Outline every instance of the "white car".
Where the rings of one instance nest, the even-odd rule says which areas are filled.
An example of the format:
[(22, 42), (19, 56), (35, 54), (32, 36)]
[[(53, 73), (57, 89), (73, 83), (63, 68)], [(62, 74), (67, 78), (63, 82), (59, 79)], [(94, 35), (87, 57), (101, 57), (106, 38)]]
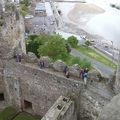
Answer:
[(26, 14), (25, 19), (30, 19), (34, 17), (33, 15), (27, 15)]

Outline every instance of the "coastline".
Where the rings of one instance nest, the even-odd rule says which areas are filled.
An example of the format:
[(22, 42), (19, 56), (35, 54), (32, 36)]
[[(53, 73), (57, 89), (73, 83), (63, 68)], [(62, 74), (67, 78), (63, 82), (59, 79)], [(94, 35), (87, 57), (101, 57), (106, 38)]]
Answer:
[[(69, 3), (57, 3), (58, 6), (62, 13), (61, 17), (63, 21), (64, 25), (64, 27), (61, 27), (60, 30), (64, 32), (77, 35), (81, 37), (86, 36), (86, 39), (89, 40), (94, 41), (94, 46), (101, 50), (102, 51), (104, 51), (101, 53), (109, 54), (106, 56), (110, 57), (108, 56), (112, 55), (110, 58), (113, 56), (113, 52), (114, 54), (114, 58), (117, 59), (118, 57), (118, 47), (116, 47), (115, 42), (110, 42), (115, 40), (113, 38), (112, 40), (107, 38), (102, 34), (100, 34), (95, 31), (97, 26), (97, 29), (99, 26), (101, 30), (102, 30), (104, 34), (108, 35), (108, 34), (112, 35), (110, 33), (112, 29), (110, 28), (112, 27), (113, 29), (113, 26), (108, 27), (110, 26), (109, 25), (110, 23), (111, 25), (112, 18), (111, 14), (107, 14), (110, 13), (112, 8), (111, 8), (109, 12), (108, 8), (105, 5), (101, 4), (100, 5), (95, 3), (71, 3), (67, 2)], [(105, 18), (106, 19), (105, 23), (107, 23), (107, 17), (110, 18), (108, 21), (108, 26), (103, 26), (103, 24), (99, 24), (99, 21), (97, 25), (97, 20), (101, 21), (101, 19)], [(91, 26), (88, 26), (88, 23), (90, 23), (90, 21), (97, 17), (98, 18), (100, 17), (98, 16), (102, 16), (100, 19), (95, 19), (96, 21), (92, 22), (92, 23)], [(112, 13), (116, 12), (113, 9)], [(90, 31), (90, 29), (91, 28), (94, 30)], [(108, 28), (110, 29), (109, 30), (108, 32)], [(115, 32), (113, 35), (116, 34)], [(110, 17), (107, 16), (111, 15), (110, 16)], [(117, 22), (114, 23), (117, 24)], [(113, 33), (115, 31), (111, 32)], [(119, 46), (118, 44), (116, 45)], [(67, 8), (67, 12), (66, 10)], [(101, 26), (102, 25), (102, 27)]]
[[(105, 12), (105, 10), (101, 8), (94, 4), (90, 3), (77, 3), (72, 6), (71, 5), (67, 6), (67, 12), (63, 13), (65, 14), (61, 16), (63, 20), (64, 24), (64, 28), (61, 28), (61, 31), (62, 29), (65, 33), (67, 31), (68, 33), (72, 33), (77, 35), (86, 36), (86, 38), (92, 40), (96, 41), (97, 39), (97, 42), (104, 40), (104, 38), (96, 34), (93, 34), (89, 33), (84, 29), (83, 28), (87, 23), (87, 22), (95, 16), (97, 15)], [(64, 6), (61, 7), (60, 3), (58, 6), (60, 6), (61, 12), (62, 10), (62, 9)]]
[[(67, 25), (67, 32), (73, 33), (79, 35), (83, 36), (87, 36), (87, 39), (89, 39), (93, 41), (95, 41), (99, 44), (108, 44), (106, 45), (110, 46), (111, 42), (108, 42), (104, 37), (99, 34), (93, 33), (95, 32), (91, 33), (93, 32), (88, 32), (88, 31), (86, 26), (88, 22), (89, 24), (89, 21), (98, 15), (103, 14), (107, 11), (106, 10), (100, 7), (95, 4), (91, 3), (76, 3), (72, 8), (68, 7), (67, 14), (66, 14), (62, 16), (60, 17), (62, 17), (65, 24), (65, 28), (67, 23), (68, 27)], [(64, 27), (62, 30), (65, 31), (66, 29), (64, 30)], [(72, 27), (72, 31), (70, 30)], [(62, 9), (61, 10), (62, 12)]]
[[(97, 15), (105, 12), (105, 10), (94, 4), (90, 3), (75, 3), (77, 4), (73, 4), (75, 5), (71, 7), (67, 6), (68, 10), (67, 11), (67, 15), (65, 12), (65, 15), (61, 16), (63, 18), (64, 24), (64, 28), (61, 28), (61, 30), (65, 32), (67, 31), (68, 33), (72, 33), (77, 35), (86, 36), (86, 38), (92, 40), (96, 41), (97, 39), (97, 42), (104, 40), (104, 38), (96, 34), (92, 35), (94, 34), (89, 33), (84, 29), (83, 28), (87, 23), (90, 19)], [(61, 10), (62, 12), (62, 9)]]
[[(103, 53), (105, 52), (106, 54), (106, 52), (111, 54), (113, 53), (113, 49), (111, 47), (111, 43), (106, 40), (105, 38), (98, 34), (94, 34), (90, 33), (85, 29), (84, 28), (84, 27), (91, 19), (100, 14), (102, 14), (106, 12), (105, 10), (98, 6), (94, 4), (90, 3), (77, 3), (71, 8), (67, 6), (68, 10), (67, 9), (67, 14), (65, 14), (62, 16), (61, 16), (64, 22), (64, 27), (59, 30), (61, 30), (65, 32), (75, 34), (81, 37), (84, 36), (86, 36), (86, 40), (87, 39), (95, 42), (93, 43), (101, 48), (99, 49), (103, 49), (104, 52)], [(108, 46), (109, 47), (108, 51), (104, 50), (105, 46)], [(114, 52), (118, 51), (114, 49)], [(61, 10), (62, 12), (62, 9)]]
[(94, 4), (90, 3), (76, 3), (73, 9), (70, 10), (67, 16), (72, 22), (84, 25), (92, 18), (96, 15), (100, 14), (105, 12), (105, 10)]

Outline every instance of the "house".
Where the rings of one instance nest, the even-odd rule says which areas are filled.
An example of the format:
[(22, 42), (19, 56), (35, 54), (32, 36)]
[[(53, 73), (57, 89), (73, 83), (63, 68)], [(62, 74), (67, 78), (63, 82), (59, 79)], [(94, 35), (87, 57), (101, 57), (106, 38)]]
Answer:
[(35, 14), (39, 16), (43, 16), (41, 17), (46, 16), (46, 14), (45, 3), (38, 3), (36, 6), (35, 10)]

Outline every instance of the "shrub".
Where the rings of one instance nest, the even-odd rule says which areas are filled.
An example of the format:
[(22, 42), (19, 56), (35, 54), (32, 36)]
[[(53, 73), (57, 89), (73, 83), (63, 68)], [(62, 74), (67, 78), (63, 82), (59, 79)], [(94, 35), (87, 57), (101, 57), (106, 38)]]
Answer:
[(45, 55), (46, 57), (46, 55), (50, 57), (54, 60), (61, 59), (65, 59), (67, 56), (68, 55), (65, 43), (65, 41), (61, 36), (57, 35), (55, 36), (53, 36), (49, 37), (49, 39), (44, 45), (39, 47), (38, 51), (39, 55)]
[(71, 46), (72, 47), (74, 48), (77, 47), (78, 43), (78, 41), (76, 37), (72, 36), (68, 38), (67, 41)]
[(66, 43), (65, 39), (64, 39), (59, 35), (39, 35), (41, 36), (31, 35), (33, 36), (29, 36), (27, 42), (26, 46), (27, 50), (27, 52), (31, 52), (35, 53), (38, 57), (41, 56), (48, 56), (53, 59), (51, 60), (56, 60), (60, 59), (67, 63), (68, 65), (79, 64), (80, 67), (85, 68), (86, 68), (86, 67), (90, 69), (91, 68), (91, 64), (88, 60), (84, 59), (86, 60), (80, 60), (80, 58), (79, 57), (75, 57), (69, 54), (70, 50), (71, 50), (69, 45)]
[(20, 4), (24, 4), (25, 6), (29, 6), (31, 1), (32, 0), (22, 0), (20, 3)]
[(44, 35), (39, 36), (35, 35), (31, 35), (30, 37), (29, 35), (26, 45), (27, 52), (32, 52), (36, 54), (38, 57), (38, 49), (40, 46), (45, 44), (45, 42), (47, 42), (46, 36)]
[(86, 68), (91, 69), (92, 65), (91, 67), (91, 62), (90, 62), (86, 59), (82, 60), (78, 57), (75, 57), (71, 55), (69, 55), (66, 60), (65, 62), (69, 65), (70, 65), (70, 66), (74, 64), (78, 64), (81, 68)]
[(88, 39), (85, 43), (85, 44), (88, 48), (91, 44), (92, 45), (90, 41)]
[(92, 65), (91, 67), (91, 62), (86, 59), (85, 59), (81, 61), (80, 67), (82, 68), (86, 68), (91, 69)]
[(21, 4), (20, 7), (20, 12), (23, 16), (24, 18), (28, 13), (28, 8), (25, 4)]

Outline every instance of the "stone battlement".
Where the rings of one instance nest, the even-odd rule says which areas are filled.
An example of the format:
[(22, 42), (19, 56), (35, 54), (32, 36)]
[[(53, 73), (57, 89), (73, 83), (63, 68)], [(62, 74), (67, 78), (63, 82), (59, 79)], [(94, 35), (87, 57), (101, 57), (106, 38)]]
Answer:
[(18, 48), (22, 50), (24, 54), (25, 53), (26, 53), (25, 45), (24, 32), (25, 31), (24, 28), (24, 21), (22, 17), (19, 13), (19, 10), (14, 5), (12, 6), (8, 4), (7, 6), (6, 4), (6, 10), (5, 12), (1, 12), (1, 18), (0, 16), (1, 22), (0, 25), (1, 23), (0, 30), (0, 58), (2, 58), (6, 59), (10, 58), (14, 56), (14, 52), (15, 48)]
[[(5, 96), (5, 99), (9, 104), (10, 105), (14, 106), (27, 112), (39, 115), (44, 115), (53, 104), (58, 98), (58, 97), (62, 95), (65, 96), (69, 95), (73, 93), (77, 93), (81, 90), (82, 86), (81, 82), (70, 79), (68, 79), (62, 76), (56, 75), (52, 73), (44, 71), (44, 70), (32, 68), (33, 67), (26, 66), (22, 64), (11, 61), (10, 61), (8, 62), (7, 62), (5, 67), (4, 70), (4, 82), (6, 89), (6, 93), (4, 90), (4, 93), (8, 95)], [(31, 111), (28, 111), (25, 106), (26, 106), (25, 101), (29, 101), (27, 102), (31, 103)]]
[(75, 110), (76, 112), (74, 102), (69, 99), (69, 98), (62, 96), (60, 96), (54, 104), (45, 115), (42, 119), (43, 120), (71, 120), (69, 119), (74, 120), (76, 120), (76, 114)]

